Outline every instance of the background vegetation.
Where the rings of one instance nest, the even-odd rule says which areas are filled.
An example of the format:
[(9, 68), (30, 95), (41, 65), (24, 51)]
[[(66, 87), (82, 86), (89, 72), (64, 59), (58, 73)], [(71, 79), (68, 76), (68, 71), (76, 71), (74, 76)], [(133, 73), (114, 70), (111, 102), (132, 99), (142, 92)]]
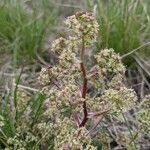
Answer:
[[(147, 0), (125, 0), (121, 1), (111, 0), (97, 0), (94, 5), (91, 6), (93, 7), (100, 25), (99, 40), (98, 49), (100, 49), (108, 47), (108, 48), (112, 47), (118, 52), (122, 55), (126, 54), (140, 46), (148, 42), (149, 42), (150, 36), (150, 15), (149, 17), (150, 12), (150, 8), (149, 1)], [(147, 46), (148, 44), (146, 46), (141, 48), (140, 51), (142, 55), (150, 55), (149, 46)], [(128, 65), (132, 65), (130, 64), (133, 63), (133, 59), (131, 62), (131, 58), (129, 55), (125, 61)]]

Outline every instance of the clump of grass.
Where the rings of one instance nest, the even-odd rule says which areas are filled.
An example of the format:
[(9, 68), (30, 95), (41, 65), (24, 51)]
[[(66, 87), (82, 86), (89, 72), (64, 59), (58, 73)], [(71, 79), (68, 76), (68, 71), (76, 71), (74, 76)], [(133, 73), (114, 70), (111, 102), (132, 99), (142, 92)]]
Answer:
[(45, 37), (49, 32), (53, 26), (56, 22), (57, 12), (54, 8), (52, 4), (52, 3), (47, 0), (38, 1), (34, 0), (33, 1), (15, 0), (9, 1), (2, 0), (0, 3), (0, 43), (1, 47), (0, 51), (3, 52), (12, 53), (14, 54), (14, 58), (15, 62), (19, 58), (34, 58), (36, 53), (36, 51), (41, 50)]
[[(124, 0), (120, 1), (116, 0), (96, 0), (96, 3), (92, 6), (96, 8), (96, 14), (98, 21), (100, 25), (99, 39), (98, 46), (98, 50), (104, 48), (109, 48), (113, 47), (114, 48), (116, 52), (118, 52), (122, 55), (123, 55), (142, 45), (147, 42), (150, 41), (150, 9), (149, 0)], [(143, 55), (150, 55), (149, 47), (145, 47), (141, 49), (142, 56)], [(134, 61), (130, 56), (123, 60), (127, 65), (131, 65)]]

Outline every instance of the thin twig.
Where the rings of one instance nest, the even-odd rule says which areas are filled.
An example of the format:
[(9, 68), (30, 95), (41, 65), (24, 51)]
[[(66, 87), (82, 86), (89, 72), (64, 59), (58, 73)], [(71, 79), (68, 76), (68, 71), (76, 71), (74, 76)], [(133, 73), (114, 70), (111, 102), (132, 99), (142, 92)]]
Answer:
[(51, 65), (45, 61), (45, 60), (41, 57), (40, 56), (36, 51), (36, 56), (37, 58), (40, 62), (42, 64), (49, 67), (52, 67), (52, 65)]
[(101, 115), (103, 116), (99, 116), (99, 118), (96, 124), (91, 128), (87, 134), (88, 135), (95, 130), (103, 118), (105, 116)]
[(135, 49), (134, 49), (130, 52), (121, 56), (122, 59), (134, 53), (144, 47), (148, 45), (150, 45), (150, 42), (148, 42), (144, 44)]
[(74, 8), (82, 9), (84, 8), (78, 5), (75, 5), (65, 4), (53, 2), (51, 3), (55, 3), (53, 4), (59, 6), (63, 7), (67, 7)]
[[(18, 86), (17, 84), (18, 88), (26, 89), (31, 91), (38, 92), (40, 90), (33, 88), (22, 85), (18, 84)], [(14, 83), (14, 86), (16, 86), (16, 83)]]
[(141, 61), (138, 57), (134, 56), (134, 58), (141, 68), (150, 76), (150, 71), (149, 73), (148, 69), (146, 69), (144, 65), (143, 65)]

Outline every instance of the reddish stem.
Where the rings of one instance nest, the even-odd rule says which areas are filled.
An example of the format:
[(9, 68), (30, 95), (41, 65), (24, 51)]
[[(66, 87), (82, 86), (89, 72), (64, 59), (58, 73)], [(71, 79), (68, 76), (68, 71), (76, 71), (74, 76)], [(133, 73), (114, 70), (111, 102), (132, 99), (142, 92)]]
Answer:
[[(82, 98), (84, 98), (85, 99), (87, 91), (87, 85), (86, 70), (83, 62), (81, 62), (81, 69), (83, 77), (83, 81), (82, 94)], [(83, 110), (84, 116), (82, 121), (80, 125), (78, 126), (80, 127), (84, 126), (88, 119), (88, 117), (86, 116), (88, 116), (86, 104), (86, 101), (84, 101), (83, 104)]]
[(84, 102), (83, 105), (84, 117), (80, 125), (79, 126), (79, 127), (83, 127), (86, 123), (88, 119), (87, 117), (87, 113), (86, 102)]
[(83, 77), (83, 81), (82, 94), (82, 98), (85, 98), (86, 96), (87, 88), (87, 84), (86, 71), (85, 67), (82, 61), (81, 63), (81, 68)]
[[(80, 66), (81, 64), (81, 68), (83, 79), (82, 94), (82, 98), (84, 98), (85, 99), (87, 91), (87, 80), (86, 69), (84, 64), (84, 60), (85, 46), (84, 33), (82, 36), (82, 45), (80, 57), (81, 61)], [(83, 110), (84, 116), (82, 121), (80, 125), (78, 126), (80, 127), (84, 126), (86, 123), (88, 119), (87, 115), (88, 117), (86, 102), (85, 100), (83, 103)]]

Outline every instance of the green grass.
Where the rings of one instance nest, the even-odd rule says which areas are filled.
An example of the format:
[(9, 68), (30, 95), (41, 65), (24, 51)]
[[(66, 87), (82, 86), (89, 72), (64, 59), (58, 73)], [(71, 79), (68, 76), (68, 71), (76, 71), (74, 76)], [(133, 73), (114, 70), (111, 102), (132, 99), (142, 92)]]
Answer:
[(56, 24), (57, 10), (54, 8), (52, 3), (47, 0), (38, 1), (36, 0), (31, 1), (19, 0), (1, 0), (0, 3), (0, 52), (14, 53), (13, 54), (15, 62), (16, 61), (20, 58), (34, 58), (36, 53), (36, 51), (41, 51), (46, 35), (51, 31), (53, 26)]
[[(99, 37), (98, 50), (104, 48), (113, 48), (122, 55), (126, 54), (127, 53), (149, 41), (150, 41), (150, 4), (149, 0), (120, 0), (122, 1), (114, 0), (96, 0), (95, 6), (97, 6), (96, 10), (97, 10), (96, 14), (98, 21), (100, 25)], [(150, 57), (150, 51), (148, 46), (145, 46), (145, 47), (141, 49), (142, 55), (149, 55)], [(126, 58), (128, 59), (124, 59), (124, 60), (127, 65), (131, 65), (134, 61), (131, 56)]]

